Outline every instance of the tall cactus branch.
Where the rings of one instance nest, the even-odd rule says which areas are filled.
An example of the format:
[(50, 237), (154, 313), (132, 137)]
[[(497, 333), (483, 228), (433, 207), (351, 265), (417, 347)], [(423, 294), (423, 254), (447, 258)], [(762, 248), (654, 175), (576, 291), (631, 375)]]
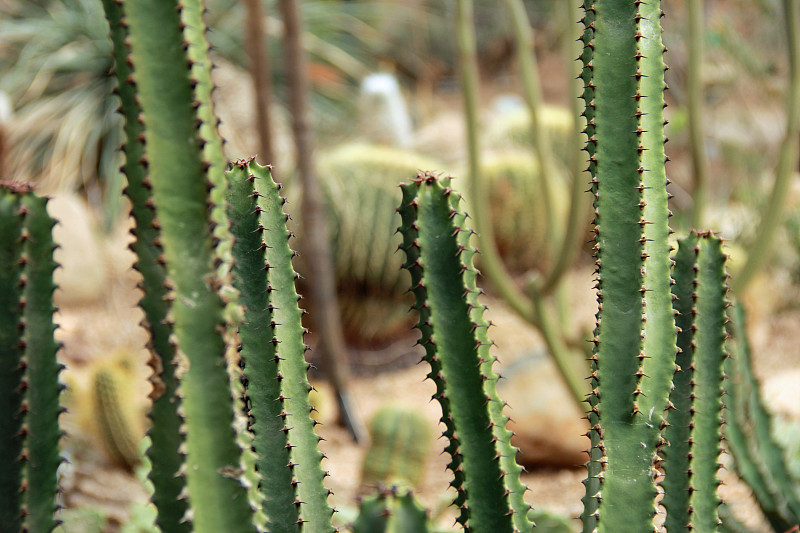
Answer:
[(133, 71), (146, 130), (146, 153), (154, 200), (161, 224), (167, 270), (175, 285), (175, 299), (172, 309), (179, 346), (189, 363), (181, 381), (187, 430), (185, 469), (192, 508), (190, 518), (196, 531), (254, 531), (246, 490), (241, 481), (241, 451), (234, 438), (233, 403), (224, 355), (222, 302), (217, 292), (220, 283), (216, 279), (210, 221), (207, 206), (208, 182), (195, 109), (192, 77), (182, 30), (181, 3), (166, 1), (132, 0), (125, 3), (125, 14), (129, 25)]

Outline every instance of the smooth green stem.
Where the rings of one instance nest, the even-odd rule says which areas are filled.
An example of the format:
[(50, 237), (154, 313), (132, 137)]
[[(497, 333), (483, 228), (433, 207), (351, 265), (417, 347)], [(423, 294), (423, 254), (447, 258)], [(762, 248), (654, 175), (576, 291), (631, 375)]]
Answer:
[(510, 12), (516, 44), (516, 55), (520, 71), (525, 99), (530, 114), (533, 139), (533, 147), (539, 167), (541, 192), (546, 224), (547, 249), (551, 255), (556, 246), (558, 233), (554, 213), (552, 183), (556, 178), (550, 142), (540, 117), (540, 111), (542, 104), (542, 92), (534, 46), (534, 34), (529, 22), (526, 10), (522, 0), (504, 0)]
[(566, 345), (563, 336), (559, 330), (557, 317), (549, 310), (545, 308), (545, 299), (540, 296), (531, 298), (536, 314), (537, 326), (544, 339), (549, 352), (568, 390), (579, 406), (583, 406), (586, 396), (589, 390), (582, 376), (576, 375), (575, 366), (575, 358)]
[(757, 235), (744, 266), (732, 282), (733, 291), (740, 294), (744, 290), (755, 274), (770, 257), (773, 249), (773, 238), (778, 228), (782, 223), (793, 173), (798, 165), (798, 134), (800, 134), (800, 18), (798, 2), (794, 0), (783, 0), (785, 29), (787, 38), (789, 65), (789, 85), (787, 91), (786, 134), (781, 144), (773, 187), (768, 203), (764, 207)]
[[(584, 170), (581, 166), (583, 161), (579, 156), (583, 142), (580, 123), (583, 109), (579, 94), (582, 84), (574, 69), (568, 69), (567, 79), (570, 97), (570, 107), (573, 120), (572, 133), (570, 137), (571, 147), (568, 153), (568, 168), (571, 181), (569, 192), (569, 209), (566, 226), (556, 257), (541, 284), (541, 293), (547, 295), (554, 289), (575, 259), (579, 251), (582, 238), (581, 232), (585, 230), (588, 212), (586, 208), (588, 204), (585, 198), (585, 188), (587, 180)], [(573, 32), (567, 32), (565, 39), (565, 54), (570, 66), (581, 54), (581, 41), (574, 38)], [(577, 0), (562, 0), (568, 27), (573, 28), (579, 19)]]
[(469, 201), (477, 234), (478, 246), (481, 251), (481, 264), (482, 270), (499, 294), (518, 314), (531, 323), (535, 323), (535, 314), (532, 302), (518, 289), (499, 256), (491, 225), (483, 182), (480, 178), (481, 161), (478, 134), (478, 103), (479, 75), (477, 57), (477, 48), (473, 23), (473, 0), (458, 0), (456, 4), (457, 10), (457, 28), (459, 48), (460, 68), (466, 126), (468, 158), (468, 179)]
[(687, 82), (688, 104), (688, 119), (690, 150), (694, 178), (693, 201), (690, 222), (690, 228), (701, 228), (703, 223), (703, 211), (705, 206), (707, 191), (707, 169), (705, 157), (702, 66), (704, 51), (704, 27), (703, 0), (688, 0), (688, 51)]

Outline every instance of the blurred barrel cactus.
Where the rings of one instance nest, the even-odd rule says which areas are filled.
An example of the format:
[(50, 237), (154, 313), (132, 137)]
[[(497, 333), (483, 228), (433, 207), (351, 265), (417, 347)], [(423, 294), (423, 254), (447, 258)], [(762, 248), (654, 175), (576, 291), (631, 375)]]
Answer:
[(421, 169), (441, 169), (443, 165), (435, 160), (406, 150), (370, 144), (346, 144), (320, 155), (318, 166), (327, 206), (343, 322), (348, 341), (357, 345), (370, 345), (407, 331), (411, 323), (402, 303), (407, 301), (408, 275), (402, 268), (402, 254), (396, 252), (401, 240), (395, 233), (400, 224), (400, 216), (396, 212), (397, 184), (414, 177)]
[[(518, 150), (506, 150), (496, 152), (486, 157), (482, 167), (482, 179), (487, 182), (488, 189), (491, 225), (500, 255), (512, 273), (521, 274), (533, 269), (542, 270), (548, 260), (547, 221), (544, 200), (541, 195), (540, 168), (535, 157), (530, 151)], [(568, 209), (568, 189), (564, 175), (550, 177), (553, 202), (552, 210), (555, 220), (563, 220)]]

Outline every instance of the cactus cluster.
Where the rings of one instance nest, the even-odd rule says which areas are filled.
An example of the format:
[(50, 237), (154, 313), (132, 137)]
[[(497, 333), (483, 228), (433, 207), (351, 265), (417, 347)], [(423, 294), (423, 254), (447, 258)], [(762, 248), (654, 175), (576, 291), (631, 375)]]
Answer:
[[(125, 170), (135, 223), (137, 261), (153, 368), (148, 457), (158, 527), (164, 532), (331, 532), (335, 530), (309, 396), (303, 325), (283, 198), (270, 170), (250, 160), (224, 162), (210, 98), (209, 67), (200, 0), (104, 0), (114, 44), (121, 110), (126, 119)], [(582, 56), (590, 173), (595, 201), (595, 243), (599, 307), (588, 398), (591, 444), (582, 519), (584, 532), (653, 531), (661, 491), (669, 530), (716, 531), (720, 522), (718, 464), (722, 438), (723, 367), (735, 376), (727, 404), (731, 447), (745, 479), (773, 502), (764, 508), (776, 528), (797, 524), (796, 482), (780, 475), (781, 451), (767, 439), (770, 425), (756, 395), (746, 355), (740, 357), (741, 370), (725, 362), (726, 277), (720, 240), (711, 233), (694, 233), (681, 240), (673, 261), (670, 252), (663, 127), (664, 85), (659, 1), (586, 0)], [(425, 360), (439, 401), (459, 523), (468, 532), (523, 532), (535, 527), (501, 400), (477, 277), (468, 218), (449, 179), (422, 172), (401, 187), (400, 228)], [(54, 523), (60, 390), (52, 321), (52, 220), (46, 216), (44, 201), (17, 184), (0, 185), (0, 389), (1, 531), (52, 531)], [(426, 531), (429, 518), (408, 492), (394, 487), (363, 501), (355, 531)], [(98, 398), (109, 398), (110, 376), (97, 376)]]

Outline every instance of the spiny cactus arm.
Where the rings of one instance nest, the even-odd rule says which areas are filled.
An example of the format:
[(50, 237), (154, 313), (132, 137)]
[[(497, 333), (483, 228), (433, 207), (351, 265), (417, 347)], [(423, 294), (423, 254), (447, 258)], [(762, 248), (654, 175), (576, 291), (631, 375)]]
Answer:
[[(265, 266), (266, 260), (262, 235), (274, 229), (261, 226), (260, 217), (259, 197), (254, 188), (255, 174), (269, 174), (269, 170), (250, 161), (237, 161), (227, 173), (227, 211), (232, 238), (232, 271), (234, 288), (238, 291), (238, 303), (244, 308), (244, 318), (238, 329), (245, 382), (245, 393), (248, 399), (250, 421), (260, 491), (263, 496), (263, 510), (267, 518), (267, 530), (275, 533), (299, 531), (299, 504), (287, 437), (286, 404), (282, 395), (272, 306), (270, 301), (274, 288), (267, 283), (267, 273), (272, 265)], [(292, 257), (288, 255), (283, 260), (289, 264)], [(271, 192), (277, 196), (277, 190)]]
[(724, 347), (727, 300), (727, 278), (721, 240), (708, 233), (702, 233), (699, 238), (697, 264), (697, 293), (695, 323), (696, 328), (695, 339), (693, 391), (693, 424), (691, 436), (692, 450), (689, 473), (691, 479), (690, 492), (691, 529), (698, 531), (716, 531), (719, 525), (719, 508), (721, 501), (717, 491), (720, 484), (718, 474), (722, 435), (722, 399), (724, 378), (723, 363), (728, 355)]
[(211, 193), (212, 203), (212, 218), (217, 227), (216, 234), (226, 235), (225, 206), (225, 183), (224, 174), (227, 164), (227, 160), (224, 155), (223, 142), (218, 130), (218, 119), (215, 114), (212, 94), (215, 87), (212, 78), (213, 65), (209, 55), (210, 47), (206, 37), (207, 28), (203, 19), (205, 11), (205, 0), (181, 0), (181, 20), (184, 25), (183, 35), (187, 45), (187, 55), (191, 63), (191, 76), (196, 83), (194, 87), (198, 118), (200, 119), (199, 134), (204, 143), (203, 148), (203, 158), (209, 165), (208, 178), (213, 186)]
[(24, 370), (23, 356), (24, 352), (23, 335), (23, 290), (25, 282), (23, 275), (23, 232), (24, 216), (20, 209), (20, 196), (27, 188), (18, 184), (0, 183), (0, 457), (4, 458), (0, 465), (0, 520), (0, 532), (15, 533), (22, 530), (23, 515), (22, 511), (23, 443), (22, 425), (23, 421), (22, 401), (24, 395), (22, 385)]
[(426, 358), (432, 366), (431, 378), (438, 384), (436, 397), (442, 404), (445, 435), (451, 442), (447, 449), (453, 459), (449, 467), (455, 474), (453, 485), (459, 492), (456, 503), (462, 507), (459, 522), (472, 531), (529, 531), (532, 525), (526, 517), (530, 507), (523, 499), (525, 489), (519, 478), (521, 469), (515, 462), (516, 450), (510, 444), (510, 432), (506, 430), (507, 419), (502, 412), (504, 404), (498, 397), (495, 390), (498, 377), (492, 370), (494, 358), (489, 352), (490, 343), (486, 335), (488, 324), (483, 318), (483, 308), (477, 300), (476, 271), (471, 263), (475, 252), (467, 245), (471, 231), (465, 227), (465, 215), (458, 212), (459, 197), (449, 186), (449, 180), (442, 185), (431, 174), (426, 174), (403, 186), (403, 202), (400, 208), (407, 261), (406, 266), (410, 270), (418, 308), (425, 309), (420, 315), (421, 344), (428, 348)]
[(53, 322), (53, 293), (56, 288), (52, 277), (56, 266), (53, 256), (55, 245), (52, 238), (52, 229), (55, 222), (47, 213), (47, 200), (28, 192), (21, 197), (22, 207), (25, 212), (25, 254), (24, 322), (26, 410), (36, 416), (28, 416), (25, 423), (25, 446), (27, 457), (25, 475), (27, 488), (24, 495), (26, 517), (25, 524), (28, 531), (51, 532), (58, 523), (55, 518), (58, 468), (62, 460), (59, 450), (59, 441), (62, 435), (59, 423), (59, 416), (63, 410), (58, 400), (63, 386), (58, 380), (62, 366), (55, 357), (59, 347), (53, 336), (56, 328)]
[[(588, 405), (587, 416), (590, 428), (587, 434), (590, 440), (589, 457), (587, 463), (587, 478), (583, 481), (585, 493), (582, 499), (583, 507), (581, 518), (583, 533), (589, 533), (596, 531), (599, 506), (598, 496), (600, 491), (603, 472), (604, 451), (599, 423), (597, 357), (598, 346), (597, 337), (599, 331), (595, 327), (591, 364), (590, 387), (592, 392), (585, 401)], [(583, 12), (582, 25), (584, 30), (578, 41), (583, 45), (579, 60), (582, 66), (580, 76), (583, 86), (582, 98), (585, 104), (582, 115), (587, 121), (583, 131), (587, 139), (585, 150), (588, 156), (588, 171), (592, 177), (593, 206), (596, 214), (597, 207), (596, 180), (596, 145), (594, 111), (593, 55), (594, 51), (594, 0), (584, 0), (582, 6)], [(599, 324), (599, 310), (595, 318)]]
[(157, 221), (152, 198), (151, 186), (144, 163), (144, 129), (129, 57), (130, 51), (126, 41), (128, 35), (121, 0), (102, 0), (110, 27), (117, 82), (116, 92), (120, 99), (119, 111), (124, 117), (125, 141), (122, 150), (125, 155), (125, 161), (121, 170), (128, 180), (124, 192), (130, 201), (135, 226), (132, 230), (136, 238), (130, 246), (137, 259), (133, 266), (142, 276), (139, 286), (141, 293), (139, 304), (144, 314), (142, 325), (149, 333), (149, 343), (152, 393), (152, 404), (149, 416), (152, 422), (148, 431), (150, 445), (146, 453), (151, 464), (148, 477), (153, 486), (152, 500), (158, 510), (157, 525), (164, 531), (186, 533), (191, 530), (191, 523), (183, 521), (189, 506), (185, 495), (186, 479), (182, 469), (184, 458), (179, 450), (184, 439), (181, 430), (183, 419), (179, 412), (181, 399), (177, 393), (178, 385), (176, 375), (175, 346), (171, 340), (173, 332), (172, 322), (167, 319), (170, 307), (163, 249), (160, 242), (160, 226)]
[(310, 415), (312, 408), (309, 403), (308, 394), (311, 388), (307, 378), (308, 365), (304, 356), (307, 348), (303, 341), (302, 311), (298, 305), (299, 297), (294, 286), (297, 276), (292, 265), (294, 254), (289, 245), (290, 234), (285, 225), (288, 217), (283, 210), (284, 199), (279, 196), (280, 186), (274, 182), (268, 168), (250, 162), (249, 172), (256, 177), (254, 184), (259, 197), (260, 219), (262, 226), (267, 229), (263, 234), (268, 272), (268, 279), (276, 338), (280, 381), (280, 394), (285, 406), (282, 430), (287, 431), (294, 477), (297, 484), (297, 498), (300, 503), (300, 515), (303, 532), (326, 533), (333, 531), (332, 520), (333, 511), (327, 500), (330, 493), (322, 481), (327, 474), (322, 468), (323, 455), (318, 448), (319, 438), (314, 431), (315, 422)]
[(664, 75), (666, 68), (663, 59), (665, 48), (662, 42), (660, 21), (663, 15), (660, 0), (637, 2), (638, 34), (637, 74), (638, 88), (635, 99), (639, 103), (637, 135), (639, 140), (638, 152), (640, 156), (642, 218), (639, 222), (642, 229), (644, 268), (643, 296), (645, 309), (643, 353), (646, 357), (640, 362), (643, 375), (639, 379), (642, 395), (636, 398), (636, 404), (652, 426), (660, 427), (667, 404), (677, 350), (671, 287), (671, 266), (669, 236), (672, 232), (668, 223), (671, 214), (668, 205), (665, 145), (664, 93), (666, 86)]
[(667, 417), (668, 425), (662, 433), (668, 444), (662, 451), (664, 476), (660, 483), (664, 491), (663, 504), (667, 511), (665, 524), (669, 531), (686, 531), (689, 525), (689, 515), (690, 495), (689, 491), (690, 445), (692, 414), (692, 395), (694, 347), (693, 317), (691, 312), (695, 309), (694, 288), (693, 282), (696, 278), (695, 266), (697, 262), (697, 235), (692, 233), (679, 241), (675, 257), (674, 274), (675, 283), (672, 288), (675, 300), (678, 352), (676, 358), (676, 370), (673, 380), (674, 387), (670, 394), (669, 399), (674, 409), (669, 411)]
[(787, 91), (786, 131), (780, 148), (773, 187), (768, 202), (764, 207), (762, 217), (754, 243), (748, 255), (746, 262), (733, 281), (733, 292), (741, 293), (758, 270), (771, 255), (774, 234), (783, 222), (786, 201), (793, 174), (798, 165), (798, 135), (800, 135), (800, 7), (796, 0), (783, 0), (784, 20), (787, 39), (789, 66), (789, 84)]
[[(647, 98), (641, 91), (642, 68), (639, 32), (649, 30), (641, 27), (640, 9), (652, 7), (642, 2), (622, 2), (610, 0), (597, 0), (586, 8), (593, 16), (590, 22), (591, 38), (585, 45), (594, 49), (589, 65), (591, 73), (584, 96), (592, 116), (588, 126), (593, 132), (589, 139), (596, 211), (596, 250), (598, 281), (599, 320), (595, 340), (596, 388), (590, 404), (602, 427), (602, 442), (598, 444), (604, 455), (604, 472), (594, 475), (601, 480), (599, 492), (586, 495), (598, 500), (598, 508), (586, 515), (602, 531), (628, 530), (633, 523), (642, 531), (653, 529), (656, 490), (653, 463), (657, 450), (661, 412), (665, 408), (669, 382), (661, 368), (650, 378), (643, 369), (650, 355), (644, 352), (646, 323), (651, 320), (645, 299), (650, 280), (644, 276), (646, 239), (644, 226), (655, 224), (666, 229), (666, 211), (653, 213), (654, 220), (646, 219), (642, 175), (646, 170), (641, 154), (649, 141), (643, 137), (641, 100)], [(673, 318), (667, 282), (651, 305), (669, 303), (670, 308), (657, 310)], [(658, 27), (659, 16), (648, 21)], [(671, 360), (674, 361), (674, 337)]]
[(759, 385), (752, 368), (751, 351), (745, 332), (745, 318), (742, 306), (737, 305), (734, 312), (735, 333), (738, 338), (736, 356), (731, 365), (731, 373), (739, 387), (735, 392), (739, 397), (736, 404), (741, 408), (733, 413), (739, 428), (742, 432), (746, 443), (745, 453), (734, 455), (738, 464), (752, 458), (755, 462), (767, 489), (771, 495), (782, 521), (786, 521), (790, 527), (800, 522), (800, 496), (786, 466), (784, 449), (772, 438), (771, 417), (762, 400)]
[(363, 500), (360, 506), (359, 514), (353, 525), (353, 533), (426, 533), (430, 531), (430, 526), (427, 513), (417, 502), (411, 492), (391, 487)]
[(734, 334), (735, 357), (725, 360), (725, 372), (728, 377), (725, 401), (726, 405), (725, 418), (726, 424), (724, 429), (727, 448), (733, 457), (737, 474), (750, 487), (761, 510), (775, 531), (788, 531), (793, 525), (784, 517), (788, 516), (784, 500), (779, 504), (760, 469), (761, 464), (757, 463), (758, 459), (750, 454), (748, 433), (752, 433), (752, 428), (749, 403), (749, 391), (736, 367), (740, 351), (738, 347), (738, 334)]
[(190, 516), (196, 532), (254, 531), (246, 489), (241, 482), (241, 451), (236, 442), (233, 424), (234, 409), (224, 355), (222, 307), (214, 269), (211, 227), (207, 210), (208, 183), (202, 158), (202, 148), (196, 125), (197, 117), (192, 106), (194, 98), (188, 60), (183, 44), (179, 3), (161, 0), (128, 0), (124, 6), (130, 34), (132, 64), (146, 130), (148, 168), (153, 187), (153, 197), (161, 226), (168, 273), (175, 285), (175, 299), (172, 309), (178, 346), (188, 359), (188, 369), (182, 376), (183, 409), (186, 416), (186, 474), (192, 507)]

